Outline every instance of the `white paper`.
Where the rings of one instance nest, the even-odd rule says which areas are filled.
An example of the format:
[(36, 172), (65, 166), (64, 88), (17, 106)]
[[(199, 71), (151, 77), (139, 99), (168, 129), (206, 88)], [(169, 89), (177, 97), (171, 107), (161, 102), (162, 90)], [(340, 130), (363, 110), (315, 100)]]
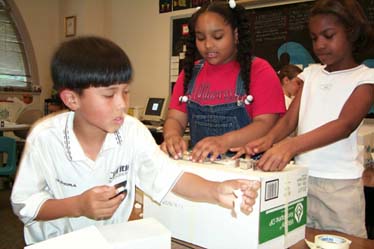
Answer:
[(102, 249), (112, 249), (112, 247), (101, 234), (98, 229), (94, 226), (89, 226), (89, 227), (69, 233), (41, 242), (25, 247), (25, 249), (58, 249), (79, 248)]

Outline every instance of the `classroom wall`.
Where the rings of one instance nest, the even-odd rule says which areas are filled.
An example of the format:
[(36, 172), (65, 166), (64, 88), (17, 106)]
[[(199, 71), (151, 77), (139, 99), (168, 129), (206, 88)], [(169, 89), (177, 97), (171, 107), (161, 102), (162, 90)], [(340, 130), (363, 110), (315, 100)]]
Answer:
[(132, 62), (134, 70), (134, 79), (131, 89), (131, 102), (133, 106), (137, 105), (144, 106), (147, 96), (167, 96), (169, 93), (169, 63), (171, 42), (170, 33), (170, 19), (172, 15), (186, 15), (186, 13), (192, 13), (193, 9), (169, 13), (159, 14), (159, 0), (140, 0), (136, 1), (124, 0), (111, 0), (110, 19), (111, 26), (107, 27), (107, 34), (125, 50), (129, 56)]
[[(52, 52), (59, 40), (59, 26), (59, 0), (35, 0), (31, 1), (27, 0), (13, 0), (19, 11), (22, 17), (29, 34), (32, 44), (36, 59), (39, 82), (42, 87), (42, 92), (39, 99), (44, 100), (46, 96), (50, 96), (52, 82), (49, 71), (49, 63)], [(43, 107), (43, 101), (42, 101), (37, 105), (41, 110)]]
[(59, 43), (67, 39), (64, 35), (64, 17), (73, 15), (77, 16), (77, 35), (87, 35), (91, 34), (103, 36), (111, 39), (122, 47), (130, 57), (134, 70), (134, 77), (131, 90), (131, 100), (132, 106), (138, 105), (143, 106), (148, 95), (169, 95), (169, 67), (170, 45), (170, 19), (172, 15), (183, 15), (192, 13), (193, 9), (177, 11), (171, 13), (159, 14), (158, 9), (159, 0), (50, 0), (13, 0), (19, 9), (29, 33), (34, 49), (42, 91), (41, 98), (49, 98), (52, 87), (52, 82), (49, 70), (49, 65), (52, 54)]
[[(129, 56), (134, 68), (134, 75), (131, 90), (131, 106), (144, 106), (147, 96), (167, 96), (169, 92), (169, 64), (171, 41), (171, 18), (175, 16), (184, 16), (192, 14), (195, 10), (189, 9), (159, 14), (159, 0), (36, 0), (13, 0), (19, 9), (30, 35), (34, 49), (38, 68), (40, 83), (42, 87), (42, 99), (49, 97), (52, 87), (52, 82), (49, 70), (49, 65), (52, 54), (59, 43), (67, 39), (64, 35), (64, 17), (73, 15), (77, 17), (77, 35), (85, 35), (92, 34), (107, 37), (115, 42), (124, 49)], [(281, 2), (290, 2), (290, 0), (284, 0)], [(266, 0), (267, 3), (275, 1)]]

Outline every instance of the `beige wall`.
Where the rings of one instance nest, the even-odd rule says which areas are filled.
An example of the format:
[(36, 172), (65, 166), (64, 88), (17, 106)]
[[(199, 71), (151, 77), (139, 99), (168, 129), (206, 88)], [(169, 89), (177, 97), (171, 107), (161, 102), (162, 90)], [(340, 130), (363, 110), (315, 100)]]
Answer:
[(42, 93), (42, 99), (50, 96), (52, 84), (49, 68), (50, 59), (55, 49), (62, 40), (69, 39), (64, 37), (64, 17), (73, 15), (77, 16), (77, 35), (84, 35), (93, 34), (103, 36), (111, 39), (122, 47), (130, 57), (134, 70), (134, 78), (131, 91), (131, 105), (144, 105), (147, 96), (154, 95), (168, 95), (169, 87), (170, 27), (170, 19), (172, 15), (181, 15), (192, 12), (193, 10), (180, 11), (162, 14), (158, 13), (159, 0), (31, 0), (14, 0), (24, 20), (31, 39), (35, 54)]
[[(37, 65), (38, 76), (39, 82), (42, 87), (41, 99), (43, 99), (47, 96), (50, 96), (52, 82), (49, 71), (49, 63), (52, 52), (59, 40), (58, 34), (60, 33), (58, 20), (59, 22), (59, 0), (35, 0), (31, 1), (27, 0), (14, 0), (15, 3), (22, 17), (31, 39)], [(43, 101), (42, 100), (38, 107), (42, 108)]]
[[(139, 0), (135, 1), (127, 0), (112, 0), (112, 4), (109, 15), (111, 26), (107, 26), (107, 34), (126, 51), (132, 62), (134, 70), (134, 79), (131, 90), (131, 101), (132, 105), (144, 105), (147, 96), (167, 96), (169, 93), (169, 76), (170, 38), (170, 23), (171, 13), (159, 14), (158, 10), (159, 6), (159, 0)], [(193, 12), (189, 10), (187, 11), (172, 12), (179, 15)]]

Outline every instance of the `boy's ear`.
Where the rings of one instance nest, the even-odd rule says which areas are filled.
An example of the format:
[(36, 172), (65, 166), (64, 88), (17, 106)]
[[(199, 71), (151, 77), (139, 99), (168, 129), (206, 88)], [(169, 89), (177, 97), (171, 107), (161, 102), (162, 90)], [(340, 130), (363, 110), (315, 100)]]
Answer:
[(73, 91), (68, 89), (65, 89), (60, 92), (60, 97), (63, 102), (69, 109), (74, 111), (78, 109), (79, 105), (79, 97), (77, 93)]

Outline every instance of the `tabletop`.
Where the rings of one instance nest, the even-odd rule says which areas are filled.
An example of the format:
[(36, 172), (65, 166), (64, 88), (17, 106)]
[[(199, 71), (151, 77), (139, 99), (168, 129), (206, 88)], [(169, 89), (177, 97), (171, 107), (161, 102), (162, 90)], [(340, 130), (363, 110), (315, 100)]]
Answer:
[(5, 132), (19, 130), (26, 130), (30, 128), (30, 124), (6, 124), (4, 127), (0, 126), (0, 136), (3, 136), (4, 131)]
[[(306, 233), (305, 237), (308, 241), (313, 242), (314, 242), (314, 238), (316, 235), (323, 234), (331, 234), (336, 235), (347, 238), (348, 239), (352, 241), (351, 246), (350, 244), (350, 249), (373, 249), (374, 247), (374, 240), (370, 240), (357, 237), (349, 235), (334, 231), (326, 231), (315, 229), (310, 228), (306, 228)], [(172, 244), (171, 248), (174, 249), (203, 249), (203, 247), (200, 247), (183, 241), (172, 238)], [(297, 243), (289, 248), (290, 249), (309, 249), (309, 248), (304, 240), (302, 240)]]

